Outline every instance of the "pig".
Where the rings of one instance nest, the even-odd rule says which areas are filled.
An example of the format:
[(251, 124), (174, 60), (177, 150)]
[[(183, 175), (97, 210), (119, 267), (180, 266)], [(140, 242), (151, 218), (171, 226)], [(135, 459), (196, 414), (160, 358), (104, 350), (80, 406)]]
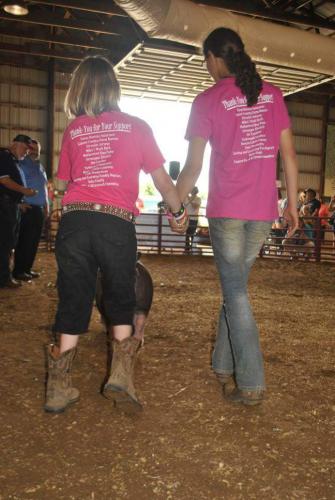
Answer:
[[(136, 304), (134, 318), (134, 337), (140, 340), (142, 345), (144, 341), (144, 334), (146, 321), (151, 307), (153, 296), (153, 282), (150, 273), (143, 264), (139, 260), (142, 254), (137, 253), (136, 274), (135, 282)], [(96, 295), (96, 304), (99, 311), (105, 324), (108, 327), (106, 316), (104, 310), (104, 306), (102, 286), (102, 277), (100, 271), (97, 278)]]

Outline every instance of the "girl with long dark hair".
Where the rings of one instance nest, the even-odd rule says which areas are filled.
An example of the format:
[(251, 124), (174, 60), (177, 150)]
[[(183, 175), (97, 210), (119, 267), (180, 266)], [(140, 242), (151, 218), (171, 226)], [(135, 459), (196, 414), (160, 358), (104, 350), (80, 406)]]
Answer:
[(290, 227), (289, 234), (293, 234), (298, 226), (298, 216), (296, 207), (297, 185), (297, 165), (288, 113), (280, 90), (261, 79), (238, 34), (230, 29), (218, 28), (207, 37), (203, 45), (203, 50), (208, 71), (215, 81), (213, 86), (199, 95), (194, 101), (186, 133), (189, 147), (186, 163), (178, 179), (177, 188), (182, 200), (192, 190), (201, 171), (205, 146), (208, 140), (212, 149), (210, 166), (207, 214), (214, 254), (221, 282), (224, 300), (220, 313), (218, 333), (212, 358), (212, 367), (224, 388), (233, 376), (237, 387), (230, 393), (224, 392), (230, 400), (250, 405), (261, 404), (265, 389), (263, 361), (259, 343), (259, 334), (248, 299), (247, 286), (249, 272), (270, 229), (272, 221), (278, 218), (276, 180), (276, 160), (279, 147), (283, 161), (286, 180), (288, 203), (285, 215)]

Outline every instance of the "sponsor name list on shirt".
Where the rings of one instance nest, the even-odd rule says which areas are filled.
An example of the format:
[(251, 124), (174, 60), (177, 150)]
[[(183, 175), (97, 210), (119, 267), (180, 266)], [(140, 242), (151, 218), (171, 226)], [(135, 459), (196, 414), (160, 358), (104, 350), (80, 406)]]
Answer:
[(223, 106), (228, 111), (235, 111), (236, 117), (240, 119), (240, 126), (241, 136), (239, 149), (233, 151), (234, 164), (246, 163), (253, 160), (275, 158), (275, 150), (274, 146), (268, 143), (266, 132), (266, 121), (264, 116), (268, 111), (267, 104), (273, 104), (274, 99), (272, 94), (261, 94), (256, 105), (248, 107), (246, 97), (236, 96), (227, 100), (222, 101)]
[(97, 124), (81, 126), (70, 131), (71, 140), (76, 140), (78, 146), (82, 152), (82, 156), (85, 161), (82, 172), (82, 176), (76, 178), (74, 182), (79, 182), (91, 188), (113, 186), (119, 186), (122, 176), (120, 173), (113, 172), (114, 168), (113, 161), (114, 150), (118, 146), (114, 144), (120, 140), (120, 133), (131, 133), (133, 124), (114, 121), (106, 123), (102, 122)]

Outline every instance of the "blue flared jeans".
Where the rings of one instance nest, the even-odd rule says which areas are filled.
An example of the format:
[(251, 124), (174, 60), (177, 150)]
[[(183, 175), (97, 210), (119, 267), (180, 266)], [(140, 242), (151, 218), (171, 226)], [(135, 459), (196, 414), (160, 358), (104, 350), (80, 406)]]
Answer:
[(214, 255), (220, 278), (223, 296), (223, 305), (220, 312), (218, 332), (212, 357), (212, 368), (216, 373), (225, 374), (234, 374), (238, 388), (245, 390), (264, 390), (265, 386), (263, 359), (259, 342), (259, 334), (249, 301), (247, 288), (249, 273), (263, 243), (270, 231), (271, 222), (265, 221), (250, 221), (227, 218), (209, 218), (209, 226)]

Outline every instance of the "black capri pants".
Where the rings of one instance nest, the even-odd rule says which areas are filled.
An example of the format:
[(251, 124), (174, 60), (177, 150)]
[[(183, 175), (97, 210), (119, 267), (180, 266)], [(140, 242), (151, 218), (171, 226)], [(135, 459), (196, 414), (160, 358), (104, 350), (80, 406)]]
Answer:
[(132, 325), (136, 301), (135, 294), (135, 273), (137, 244), (134, 224), (113, 215), (98, 212), (80, 211), (73, 211), (62, 216), (57, 236), (55, 249), (58, 268), (57, 284), (59, 300), (53, 332), (77, 335), (87, 333), (95, 295), (98, 268), (102, 270), (103, 280), (102, 284), (106, 316), (110, 325)]

